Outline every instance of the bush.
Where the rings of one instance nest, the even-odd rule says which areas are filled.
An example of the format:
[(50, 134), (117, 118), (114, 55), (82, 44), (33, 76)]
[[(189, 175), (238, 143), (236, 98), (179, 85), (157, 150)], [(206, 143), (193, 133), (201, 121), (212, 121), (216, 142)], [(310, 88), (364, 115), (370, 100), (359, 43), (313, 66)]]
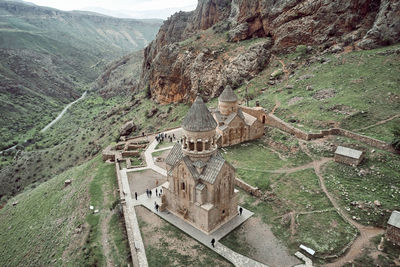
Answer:
[(296, 53), (297, 51), (298, 55), (302, 57), (306, 55), (307, 51), (307, 47), (304, 45), (298, 45), (296, 48)]
[(391, 145), (395, 150), (400, 151), (400, 126), (396, 126), (392, 131), (393, 135), (394, 135), (393, 139), (391, 143)]

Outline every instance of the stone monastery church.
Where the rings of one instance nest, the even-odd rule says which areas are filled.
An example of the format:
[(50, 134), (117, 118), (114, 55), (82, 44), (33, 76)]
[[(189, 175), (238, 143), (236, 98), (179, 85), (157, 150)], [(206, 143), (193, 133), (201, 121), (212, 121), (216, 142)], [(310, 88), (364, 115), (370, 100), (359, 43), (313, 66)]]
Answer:
[(218, 137), (218, 145), (221, 147), (225, 147), (237, 144), (243, 142), (259, 138), (264, 134), (264, 125), (266, 118), (266, 116), (262, 108), (255, 108), (243, 107), (238, 105), (238, 98), (235, 94), (230, 86), (228, 85), (221, 94), (218, 99), (218, 109), (212, 111), (213, 116), (218, 124), (216, 130)]
[(199, 95), (191, 107), (183, 121), (182, 128), (182, 143), (174, 146), (166, 159), (167, 169), (167, 182), (163, 184), (163, 193), (161, 201), (161, 210), (167, 210), (191, 223), (208, 234), (232, 218), (237, 215), (237, 195), (238, 191), (234, 189), (235, 177), (235, 170), (222, 156), (217, 148), (217, 137), (216, 133), (217, 123)]

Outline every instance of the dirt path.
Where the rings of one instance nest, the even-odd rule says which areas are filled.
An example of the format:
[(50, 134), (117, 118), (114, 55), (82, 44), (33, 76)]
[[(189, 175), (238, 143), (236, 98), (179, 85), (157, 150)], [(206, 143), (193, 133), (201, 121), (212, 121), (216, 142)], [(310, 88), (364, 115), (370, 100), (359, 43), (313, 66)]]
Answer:
[(114, 265), (111, 254), (111, 247), (113, 244), (109, 241), (111, 241), (111, 237), (109, 235), (109, 223), (113, 214), (113, 211), (109, 211), (111, 210), (105, 208), (105, 204), (110, 202), (108, 196), (113, 193), (108, 189), (106, 185), (104, 185), (103, 188), (104, 192), (103, 201), (104, 207), (102, 211), (102, 218), (100, 226), (101, 236), (101, 242), (103, 250), (103, 255), (105, 256), (106, 260), (106, 265), (109, 267), (115, 266)]
[(110, 239), (108, 231), (108, 226), (112, 216), (112, 212), (108, 211), (107, 212), (107, 213), (103, 219), (100, 226), (101, 230), (101, 241), (103, 249), (103, 253), (106, 259), (106, 262), (107, 266), (114, 266), (111, 255), (111, 248), (112, 244), (110, 244)]
[(275, 96), (275, 105), (270, 113), (270, 114), (274, 114), (277, 108), (279, 108), (281, 104), (277, 98)]
[(353, 130), (354, 131), (360, 131), (368, 129), (379, 125), (384, 124), (396, 118), (400, 117), (400, 114), (397, 114), (384, 120), (382, 120), (372, 125), (371, 125), (361, 128)]
[[(351, 262), (362, 254), (364, 248), (370, 245), (370, 239), (373, 237), (384, 233), (384, 230), (380, 228), (362, 225), (355, 221), (350, 218), (349, 215), (342, 210), (337, 202), (328, 191), (326, 187), (324, 178), (322, 174), (322, 168), (324, 164), (333, 159), (329, 159), (326, 161), (313, 161), (314, 169), (317, 176), (318, 176), (321, 188), (335, 208), (343, 218), (345, 220), (352, 225), (359, 231), (360, 235), (358, 236), (345, 255), (333, 262), (325, 265), (327, 267), (337, 267), (342, 266), (346, 263)], [(312, 158), (312, 156), (304, 142), (299, 142), (302, 149), (308, 156)]]

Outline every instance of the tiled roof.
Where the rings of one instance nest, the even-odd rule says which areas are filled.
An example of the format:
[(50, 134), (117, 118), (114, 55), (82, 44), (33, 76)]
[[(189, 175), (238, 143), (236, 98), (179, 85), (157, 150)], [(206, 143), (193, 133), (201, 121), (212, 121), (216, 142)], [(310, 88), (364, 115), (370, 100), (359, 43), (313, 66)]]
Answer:
[(165, 161), (167, 165), (174, 166), (181, 158), (182, 160), (183, 155), (182, 151), (181, 146), (180, 144), (176, 143), (171, 150), (167, 157)]
[(249, 114), (245, 113), (244, 112), (245, 123), (250, 126), (253, 125), (256, 120), (257, 122), (257, 118)]
[(221, 170), (221, 169), (225, 162), (225, 159), (221, 156), (217, 154), (217, 155), (211, 157), (209, 161), (207, 162), (207, 166), (204, 170), (202, 174), (200, 175), (200, 179), (209, 183), (212, 184), (214, 183)]
[(196, 189), (200, 191), (204, 189), (205, 185), (201, 183), (200, 183), (196, 185)]
[(226, 87), (219, 97), (218, 100), (222, 102), (236, 102), (238, 99), (236, 95), (233, 91), (231, 87), (232, 86), (227, 85)]
[(393, 211), (389, 219), (388, 224), (389, 225), (391, 225), (395, 227), (400, 228), (400, 212), (398, 211)]
[(359, 159), (361, 156), (363, 152), (358, 150), (355, 150), (350, 148), (339, 146), (338, 146), (335, 152), (335, 154), (337, 154), (352, 158), (357, 159)]
[(182, 124), (182, 128), (188, 131), (195, 132), (204, 132), (216, 129), (217, 123), (200, 96), (197, 97), (188, 112), (184, 119)]

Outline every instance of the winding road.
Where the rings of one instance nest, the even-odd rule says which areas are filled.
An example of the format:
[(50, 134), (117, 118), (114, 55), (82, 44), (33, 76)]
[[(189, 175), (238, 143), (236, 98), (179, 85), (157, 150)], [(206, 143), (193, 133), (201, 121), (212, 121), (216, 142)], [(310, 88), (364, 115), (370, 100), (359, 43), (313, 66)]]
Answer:
[(61, 112), (56, 118), (43, 128), (40, 132), (42, 132), (42, 133), (49, 129), (50, 127), (54, 125), (57, 121), (61, 119), (68, 109), (74, 104), (81, 100), (86, 96), (87, 92), (85, 91), (80, 98), (68, 104)]

